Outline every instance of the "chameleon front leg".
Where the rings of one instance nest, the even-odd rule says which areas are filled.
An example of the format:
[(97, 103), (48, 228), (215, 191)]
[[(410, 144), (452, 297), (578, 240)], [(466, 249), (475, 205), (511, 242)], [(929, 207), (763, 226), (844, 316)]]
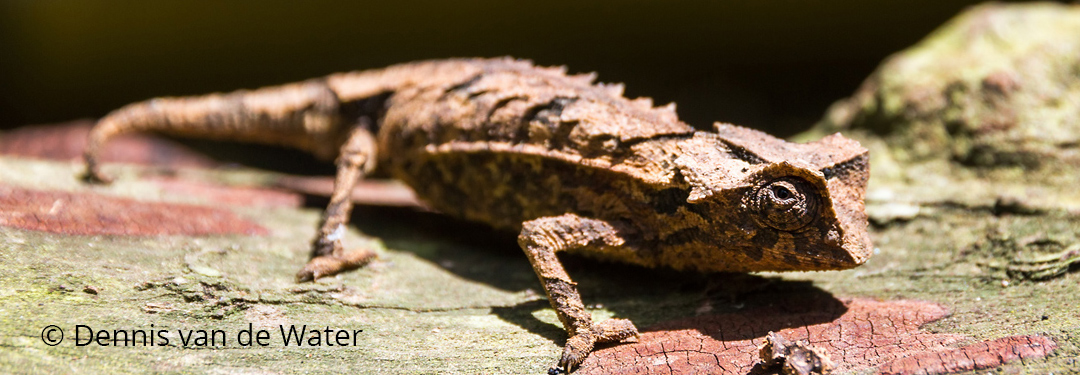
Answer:
[(585, 309), (575, 283), (571, 280), (555, 254), (560, 251), (586, 249), (602, 251), (606, 248), (625, 246), (625, 241), (614, 227), (605, 221), (585, 218), (572, 214), (565, 214), (560, 216), (539, 218), (524, 223), (518, 241), (531, 263), (544, 288), (548, 298), (569, 336), (558, 364), (549, 370), (549, 374), (567, 373), (580, 364), (591, 351), (596, 343), (613, 342), (637, 336), (638, 331), (631, 321), (623, 319), (612, 319), (594, 323), (589, 312)]
[(322, 217), (317, 237), (313, 242), (312, 259), (296, 274), (297, 282), (313, 281), (319, 278), (363, 266), (375, 258), (376, 254), (369, 249), (363, 248), (346, 251), (342, 245), (342, 241), (352, 208), (351, 193), (356, 183), (374, 168), (376, 155), (376, 143), (373, 135), (365, 126), (357, 126), (351, 133), (346, 143), (342, 146), (340, 155), (337, 159), (337, 172), (330, 201)]

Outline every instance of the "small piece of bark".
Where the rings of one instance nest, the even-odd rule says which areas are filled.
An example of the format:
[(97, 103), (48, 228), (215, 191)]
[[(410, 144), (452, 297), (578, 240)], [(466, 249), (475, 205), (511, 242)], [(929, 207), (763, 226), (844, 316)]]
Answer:
[(820, 349), (803, 342), (793, 342), (774, 332), (769, 332), (765, 339), (765, 343), (759, 350), (759, 354), (766, 367), (780, 367), (785, 375), (807, 375), (818, 374), (822, 375), (831, 373), (834, 367), (825, 350)]

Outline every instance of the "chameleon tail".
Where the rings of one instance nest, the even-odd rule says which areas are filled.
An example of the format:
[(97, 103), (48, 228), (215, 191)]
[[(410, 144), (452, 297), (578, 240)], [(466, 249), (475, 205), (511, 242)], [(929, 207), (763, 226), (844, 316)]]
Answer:
[(193, 97), (157, 98), (128, 105), (112, 112), (100, 119), (90, 134), (84, 157), (87, 167), (84, 179), (90, 182), (108, 183), (111, 179), (101, 172), (99, 156), (104, 146), (111, 138), (126, 133), (145, 131), (153, 131), (177, 136), (224, 140), (238, 140), (280, 145), (298, 148), (328, 159), (334, 158), (347, 133), (342, 125), (339, 99), (321, 78), (295, 84), (253, 90)]

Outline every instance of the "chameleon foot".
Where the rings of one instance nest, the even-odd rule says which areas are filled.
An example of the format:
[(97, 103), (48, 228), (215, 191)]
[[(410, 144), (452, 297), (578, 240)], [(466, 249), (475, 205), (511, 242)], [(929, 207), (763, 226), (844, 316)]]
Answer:
[(590, 330), (572, 335), (567, 341), (561, 358), (557, 366), (548, 370), (549, 375), (571, 372), (583, 362), (588, 354), (592, 351), (596, 343), (616, 342), (637, 337), (638, 331), (631, 321), (624, 319), (610, 319), (593, 324)]
[(97, 162), (90, 156), (88, 156), (87, 167), (86, 171), (80, 177), (83, 182), (90, 184), (97, 184), (106, 185), (111, 183), (113, 179), (101, 172)]
[(327, 255), (317, 256), (311, 259), (296, 275), (297, 282), (302, 282), (315, 281), (319, 278), (334, 275), (338, 273), (358, 268), (364, 266), (377, 256), (373, 251), (361, 248), (357, 249), (337, 255)]

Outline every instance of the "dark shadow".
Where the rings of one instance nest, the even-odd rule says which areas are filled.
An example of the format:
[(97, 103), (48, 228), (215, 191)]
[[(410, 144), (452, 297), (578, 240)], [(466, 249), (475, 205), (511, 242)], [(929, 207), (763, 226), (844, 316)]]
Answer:
[(694, 329), (719, 341), (735, 341), (763, 337), (769, 332), (830, 322), (840, 318), (848, 309), (842, 302), (829, 293), (806, 281), (786, 281), (774, 279), (768, 288), (748, 295), (743, 299), (706, 314), (663, 322), (644, 329), (642, 331), (656, 331)]
[[(586, 306), (592, 309), (600, 306), (614, 313), (616, 317), (630, 319), (643, 331), (694, 329), (721, 341), (743, 340), (763, 336), (770, 331), (829, 322), (841, 316), (847, 309), (841, 301), (809, 282), (734, 273), (705, 274), (648, 268), (600, 261), (570, 254), (559, 255), (567, 271), (577, 283)], [(356, 206), (351, 221), (362, 233), (380, 238), (391, 248), (410, 251), (460, 277), (509, 291), (531, 290), (541, 297), (544, 292), (531, 267), (516, 243), (516, 234), (422, 210), (398, 207)], [(512, 306), (492, 308), (492, 312), (503, 320), (562, 345), (567, 337), (561, 326), (538, 320), (532, 313), (549, 307), (547, 300), (536, 300)], [(418, 241), (437, 243), (434, 250), (411, 250), (410, 246)], [(310, 197), (307, 203), (319, 209), (326, 204), (326, 198)]]
[(765, 364), (760, 362), (755, 364), (748, 372), (748, 375), (758, 375), (775, 374), (782, 373), (774, 368), (768, 368), (763, 365)]
[(560, 325), (551, 324), (537, 319), (531, 313), (551, 306), (545, 298), (544, 300), (536, 300), (523, 303), (513, 306), (492, 308), (492, 313), (505, 321), (516, 325), (532, 333), (556, 343), (563, 344), (567, 338), (566, 333)]
[[(765, 288), (732, 298), (728, 295), (714, 297), (708, 287), (694, 289), (693, 283), (686, 284), (682, 290), (676, 289), (670, 290), (668, 295), (642, 295), (630, 293), (620, 296), (608, 293), (597, 296), (583, 290), (583, 298), (594, 304), (598, 301), (622, 318), (627, 318), (635, 322), (641, 332), (694, 329), (719, 341), (736, 341), (762, 337), (771, 331), (831, 322), (843, 315), (848, 309), (844, 304), (829, 293), (807, 282), (760, 278), (767, 284)], [(549, 307), (546, 301), (534, 301), (515, 306), (494, 309), (493, 313), (506, 321), (561, 344), (566, 340), (565, 333), (558, 327), (540, 322), (531, 315), (533, 311)], [(649, 289), (649, 285), (642, 285), (629, 285), (639, 291)], [(702, 306), (710, 306), (711, 311), (702, 311)], [(579, 285), (588, 285), (582, 280)]]
[(176, 142), (214, 159), (226, 167), (231, 166), (243, 166), (303, 176), (333, 176), (336, 172), (336, 168), (333, 162), (319, 159), (307, 152), (292, 148), (270, 145), (229, 141), (199, 139), (172, 137), (170, 139)]
[[(379, 238), (390, 248), (414, 252), (417, 256), (436, 264), (462, 278), (479, 282), (508, 291), (521, 291), (531, 288), (539, 290), (539, 285), (528, 261), (522, 253), (516, 241), (516, 234), (503, 231), (497, 231), (486, 225), (453, 218), (436, 213), (411, 208), (370, 206), (357, 206), (354, 210), (351, 221), (362, 233)], [(433, 250), (418, 251), (413, 249), (418, 240), (436, 244)], [(322, 207), (326, 199), (318, 199), (315, 206)]]

